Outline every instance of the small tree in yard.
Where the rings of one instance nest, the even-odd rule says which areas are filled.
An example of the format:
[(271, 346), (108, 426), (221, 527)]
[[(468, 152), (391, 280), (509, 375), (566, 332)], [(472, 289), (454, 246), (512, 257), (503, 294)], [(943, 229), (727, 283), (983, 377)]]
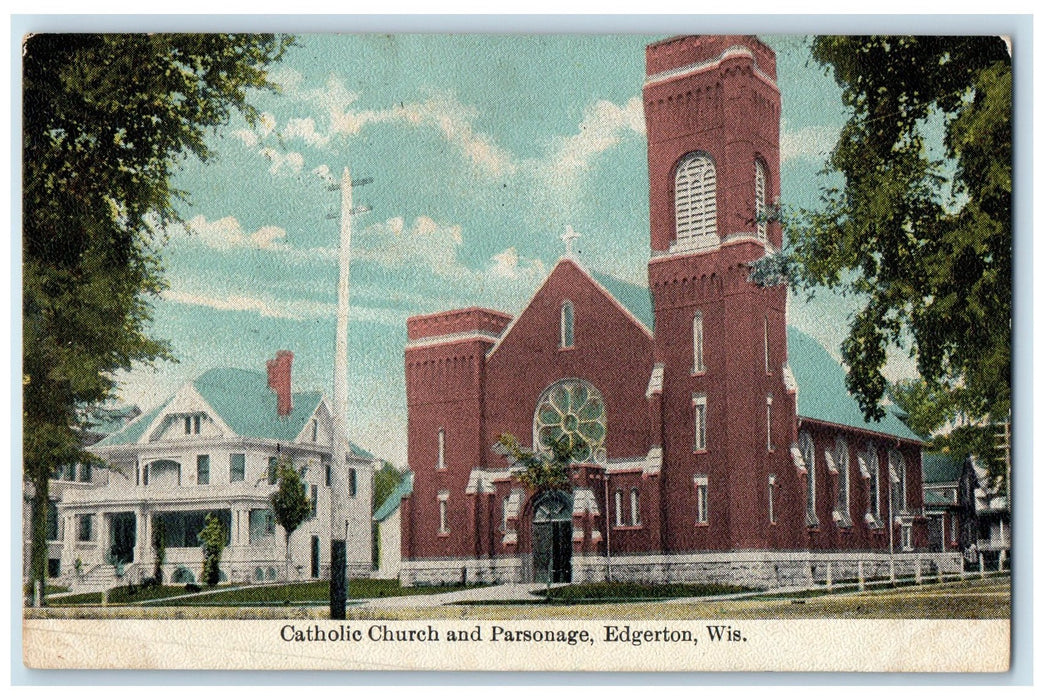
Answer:
[(291, 459), (281, 455), (276, 466), (277, 489), (269, 498), (275, 521), (284, 529), (286, 545), (286, 580), (290, 581), (290, 539), (292, 534), (309, 515), (311, 511), (311, 504), (306, 492), (306, 487), (301, 478), (301, 473), (294, 467)]
[(166, 549), (166, 540), (165, 527), (162, 520), (158, 517), (153, 519), (152, 545), (155, 551), (155, 561), (153, 577), (157, 585), (162, 583), (162, 567), (164, 562)]
[(503, 433), (497, 441), (508, 457), (514, 464), (522, 467), (522, 471), (517, 474), (519, 481), (537, 492), (556, 489), (567, 490), (571, 487), (568, 469), (573, 460), (582, 453), (586, 444), (580, 436), (564, 433), (551, 447), (550, 454), (530, 451), (522, 447), (516, 438), (509, 433)]
[(201, 577), (201, 582), (209, 586), (216, 586), (220, 579), (220, 573), (219, 566), (220, 558), (226, 542), (227, 532), (220, 520), (212, 513), (208, 513), (205, 519), (205, 527), (197, 534), (203, 548), (204, 562)]

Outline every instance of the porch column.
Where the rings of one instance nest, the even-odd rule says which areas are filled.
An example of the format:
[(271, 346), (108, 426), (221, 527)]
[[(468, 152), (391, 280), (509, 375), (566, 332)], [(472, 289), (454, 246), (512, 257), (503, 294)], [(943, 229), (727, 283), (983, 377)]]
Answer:
[(135, 521), (135, 543), (134, 562), (142, 564), (151, 563), (152, 554), (151, 539), (151, 531), (148, 514), (141, 506), (134, 509)]

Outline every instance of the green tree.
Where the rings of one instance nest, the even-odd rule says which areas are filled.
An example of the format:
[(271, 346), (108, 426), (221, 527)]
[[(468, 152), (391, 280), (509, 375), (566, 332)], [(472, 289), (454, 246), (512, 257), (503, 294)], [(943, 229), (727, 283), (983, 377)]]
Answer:
[[(398, 470), (388, 461), (382, 461), (382, 467), (375, 472), (371, 513), (375, 513), (400, 483), (402, 476)], [(380, 540), (378, 523), (374, 522), (371, 527), (372, 553), (372, 564), (375, 569), (379, 567), (380, 557)]]
[(158, 250), (163, 226), (178, 219), (174, 204), (186, 195), (171, 186), (171, 177), (189, 153), (205, 161), (211, 154), (204, 137), (237, 110), (254, 122), (258, 112), (246, 101), (249, 88), (270, 88), (265, 68), (283, 54), (292, 39), (267, 35), (146, 35), (36, 34), (23, 42), (23, 475), (31, 505), (31, 579), (43, 584), (46, 571), (46, 513), (50, 478), (56, 465), (92, 460), (82, 444), (83, 409), (112, 397), (115, 371), (170, 358), (169, 345), (148, 335), (152, 300), (164, 287)]
[(785, 276), (794, 289), (811, 293), (821, 285), (854, 297), (861, 302), (841, 346), (848, 369), (847, 384), (868, 419), (880, 419), (887, 383), (882, 373), (887, 346), (909, 347), (930, 395), (947, 398), (938, 410), (961, 412), (978, 431), (989, 430), (989, 423), (1006, 418), (1010, 408), (1011, 296), (1012, 87), (1011, 54), (999, 37), (953, 37), (833, 36), (814, 39), (811, 55), (837, 80), (849, 115), (824, 171), (841, 185), (824, 190), (821, 208), (784, 217), (789, 246), (783, 254), (757, 263), (751, 278), (770, 284)]
[(582, 437), (566, 432), (552, 445), (549, 453), (526, 450), (511, 433), (503, 433), (497, 441), (510, 460), (521, 467), (521, 471), (516, 475), (519, 481), (535, 491), (543, 491), (557, 489), (567, 490), (571, 488), (569, 466), (578, 455), (582, 453), (585, 445)]
[(228, 538), (228, 532), (217, 516), (212, 513), (208, 513), (205, 518), (205, 526), (197, 535), (203, 549), (204, 561), (200, 577), (200, 582), (210, 586), (216, 586), (220, 580), (220, 559)]
[(285, 455), (281, 455), (276, 464), (277, 489), (269, 498), (275, 520), (285, 531), (286, 581), (290, 580), (291, 557), (290, 552), (290, 539), (293, 533), (311, 514), (311, 505), (301, 473), (295, 468), (291, 459)]

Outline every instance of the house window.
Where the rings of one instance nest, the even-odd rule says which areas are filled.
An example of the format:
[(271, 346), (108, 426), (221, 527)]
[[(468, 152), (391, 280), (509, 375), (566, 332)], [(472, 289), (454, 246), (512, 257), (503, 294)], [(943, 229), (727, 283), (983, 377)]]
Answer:
[(273, 513), (271, 509), (265, 508), (263, 509), (254, 509), (250, 510), (248, 518), (249, 540), (249, 544), (265, 544), (270, 542), (274, 539), (275, 529), (275, 522)]
[(95, 536), (94, 519), (94, 514), (82, 514), (77, 517), (77, 541), (86, 542), (94, 541)]
[(357, 494), (357, 472), (355, 468), (348, 468), (348, 494), (350, 498), (355, 498)]
[(764, 164), (759, 160), (755, 160), (755, 201), (757, 234), (759, 239), (764, 240), (767, 234), (766, 183), (766, 172)]
[(310, 491), (311, 495), (310, 500), (310, 517), (315, 518), (317, 514), (318, 490), (318, 486), (314, 484), (310, 485)]
[(684, 157), (678, 165), (675, 176), (675, 196), (676, 238), (678, 243), (687, 242), (702, 236), (716, 235), (716, 180), (714, 164), (708, 155), (701, 153), (691, 153)]
[(639, 489), (633, 488), (631, 492), (630, 506), (631, 510), (631, 524), (637, 526), (641, 524), (640, 517), (640, 512)]
[(438, 440), (437, 465), (437, 469), (441, 470), (446, 468), (445, 455), (445, 448), (446, 444), (445, 437), (445, 428), (439, 428), (437, 436)]
[(184, 431), (186, 435), (191, 434), (192, 430), (192, 420), (191, 416), (184, 416)]
[(836, 508), (839, 522), (842, 526), (851, 526), (851, 519), (849, 506), (850, 498), (849, 453), (847, 442), (839, 437), (835, 443), (833, 456), (838, 475), (838, 488)]
[(810, 527), (818, 526), (818, 519), (816, 513), (816, 479), (815, 456), (815, 444), (809, 433), (803, 431), (799, 437), (799, 448), (807, 469), (806, 480), (807, 485), (806, 514), (806, 524)]
[(198, 415), (190, 415), (184, 416), (184, 431), (186, 435), (195, 434), (199, 434), (201, 425), (201, 416), (197, 414)]
[(693, 372), (699, 372), (705, 371), (704, 356), (704, 346), (703, 317), (702, 312), (698, 311), (694, 314), (693, 327), (693, 347), (694, 355)]
[(694, 436), (694, 451), (704, 451), (707, 447), (707, 400), (705, 394), (700, 393), (693, 396), (693, 414)]
[(775, 503), (776, 477), (775, 473), (768, 476), (768, 514), (770, 524), (776, 524)]
[(623, 495), (622, 490), (617, 489), (614, 493), (615, 517), (615, 524), (618, 528), (623, 525), (623, 505), (622, 501)]
[(76, 467), (75, 463), (71, 464), (65, 464), (61, 472), (61, 479), (67, 481), (75, 481), (76, 475)]
[(694, 475), (695, 501), (695, 520), (697, 525), (704, 525), (708, 523), (708, 477), (705, 475)]
[(774, 445), (772, 439), (772, 406), (773, 398), (770, 393), (766, 398), (766, 445), (767, 451), (772, 452), (774, 449)]
[(330, 487), (331, 483), (332, 473), (332, 465), (328, 462), (324, 462), (325, 484), (326, 487)]
[(571, 348), (574, 344), (574, 308), (572, 302), (567, 300), (562, 305), (560, 311), (560, 348)]
[(239, 453), (232, 453), (229, 458), (230, 470), (230, 482), (241, 482), (245, 480), (245, 454)]
[(905, 461), (901, 453), (896, 450), (890, 450), (888, 455), (889, 463), (889, 473), (892, 485), (892, 490), (893, 506), (896, 510), (904, 512), (907, 510), (907, 478)]
[(58, 506), (57, 502), (53, 500), (48, 500), (47, 505), (46, 530), (46, 539), (49, 541), (61, 540), (59, 529)]
[(439, 523), (439, 534), (448, 534), (449, 532), (447, 516), (447, 506), (449, 494), (448, 491), (441, 491), (438, 495)]
[(79, 476), (79, 482), (90, 483), (92, 480), (92, 467), (90, 463), (85, 463), (80, 465)]
[(278, 457), (269, 457), (267, 476), (268, 484), (273, 485), (277, 483), (278, 479)]
[(210, 482), (210, 466), (209, 455), (197, 455), (197, 484), (202, 485), (208, 485)]
[(198, 414), (193, 417), (193, 434), (199, 434), (200, 432), (201, 417)]
[(313, 418), (311, 422), (311, 441), (314, 443), (318, 442), (318, 419)]

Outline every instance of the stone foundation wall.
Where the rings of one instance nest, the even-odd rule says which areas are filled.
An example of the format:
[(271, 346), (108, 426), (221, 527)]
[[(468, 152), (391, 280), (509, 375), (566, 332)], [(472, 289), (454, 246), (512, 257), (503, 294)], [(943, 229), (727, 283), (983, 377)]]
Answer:
[[(960, 554), (930, 552), (889, 554), (876, 552), (815, 553), (807, 552), (768, 552), (756, 551), (685, 554), (662, 554), (613, 557), (610, 565), (604, 557), (578, 555), (572, 558), (572, 582), (577, 583), (606, 581), (610, 576), (613, 581), (649, 583), (683, 582), (728, 584), (764, 589), (833, 584), (890, 579), (892, 566), (896, 578), (921, 578), (926, 581), (944, 574), (954, 574), (962, 571)], [(514, 558), (420, 560), (404, 561), (399, 576), (402, 585), (434, 585), (460, 583), (520, 583), (532, 581), (532, 576), (525, 560)]]

